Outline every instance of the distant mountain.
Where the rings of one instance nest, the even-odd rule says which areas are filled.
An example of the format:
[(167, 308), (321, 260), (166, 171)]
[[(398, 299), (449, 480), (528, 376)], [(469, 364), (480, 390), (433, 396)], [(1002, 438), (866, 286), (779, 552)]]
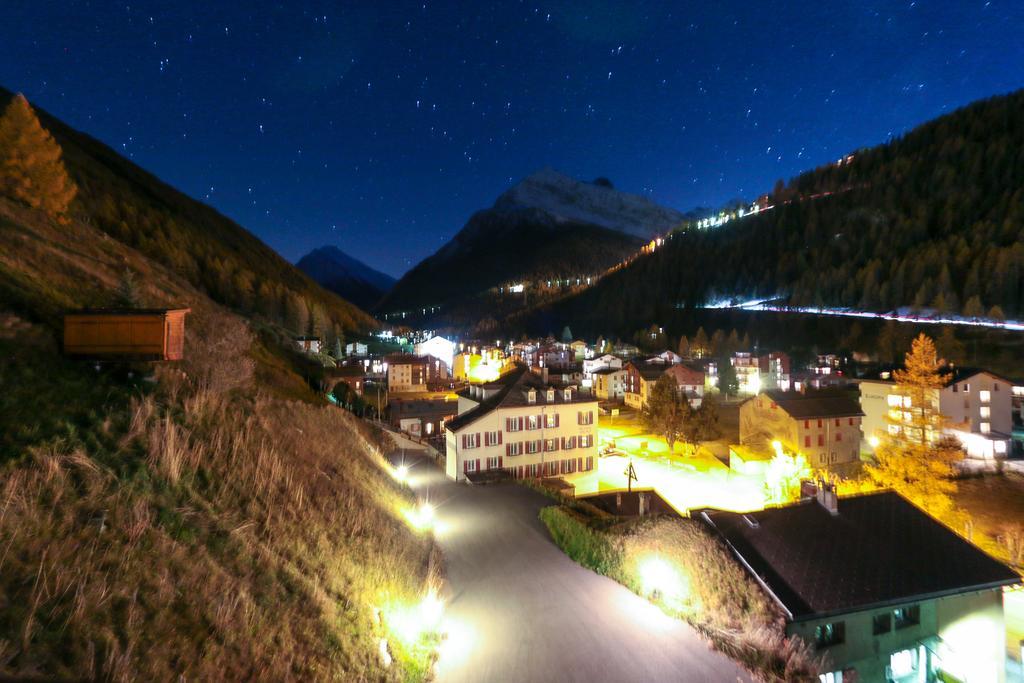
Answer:
[(795, 305), (845, 307), (886, 312), (905, 306), (963, 315), (1020, 318), (1024, 313), (1024, 90), (974, 103), (923, 125), (885, 144), (858, 151), (780, 185), (769, 199), (774, 208), (707, 230), (690, 229), (672, 234), (663, 247), (603, 279), (596, 286), (560, 301), (542, 315), (583, 329), (591, 324), (603, 330), (628, 332), (655, 322), (667, 325), (683, 309), (697, 307), (716, 299), (778, 297)]
[(395, 278), (376, 270), (347, 254), (337, 247), (329, 245), (315, 249), (301, 258), (297, 263), (297, 267), (322, 286), (364, 309), (371, 309), (396, 282)]
[[(408, 272), (387, 295), (377, 309), (384, 312), (440, 306), (454, 322), (460, 318), (472, 319), (482, 313), (493, 315), (495, 301), (487, 298), (487, 292), (504, 284), (571, 280), (596, 275), (632, 256), (653, 235), (664, 233), (685, 220), (680, 212), (657, 205), (644, 197), (618, 191), (603, 177), (591, 183), (579, 181), (546, 168), (522, 180), (499, 197), (492, 208), (477, 212), (448, 244)], [(505, 301), (501, 303), (515, 308), (516, 302)]]

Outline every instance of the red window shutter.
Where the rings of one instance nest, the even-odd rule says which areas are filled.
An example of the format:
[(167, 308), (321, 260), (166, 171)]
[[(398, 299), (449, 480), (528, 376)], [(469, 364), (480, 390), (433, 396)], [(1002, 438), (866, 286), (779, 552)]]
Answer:
[(511, 431), (512, 429), (512, 419), (510, 418), (506, 418), (506, 431)]
[(837, 442), (841, 442), (842, 440), (842, 434), (841, 432), (837, 432), (836, 436), (836, 440)]
[(840, 426), (840, 421), (837, 417), (835, 420), (835, 426), (838, 427)]
[(502, 456), (498, 456), (498, 469), (502, 469), (503, 465), (503, 460)]
[(462, 437), (462, 447), (464, 450), (467, 446), (467, 435), (463, 434)]
[(818, 436), (818, 446), (823, 446), (824, 444), (824, 436), (820, 434)]
[(809, 435), (805, 437), (804, 441), (805, 447), (810, 447), (811, 443), (811, 439)]
[(481, 471), (480, 460), (481, 459), (476, 459), (476, 471)]
[(518, 428), (521, 432), (522, 431), (524, 427), (524, 417), (521, 416), (517, 418), (518, 422)]
[(578, 459), (578, 469), (583, 472), (583, 458), (581, 457), (579, 458)]
[(509, 444), (506, 444), (506, 454), (507, 456), (511, 455), (511, 443), (507, 443)]
[(469, 470), (469, 461), (467, 460), (468, 461), (464, 461), (463, 466), (464, 464), (464, 473), (468, 472)]
[(560, 415), (556, 413), (555, 416), (555, 425), (553, 425), (557, 428), (559, 426), (560, 420)]
[(498, 431), (498, 438), (497, 442), (499, 445), (502, 444), (502, 432), (500, 431)]
[(567, 441), (565, 437), (561, 437), (561, 449), (564, 450), (566, 449), (566, 441)]
[(805, 419), (804, 422), (804, 427), (805, 429), (809, 428), (809, 420)]

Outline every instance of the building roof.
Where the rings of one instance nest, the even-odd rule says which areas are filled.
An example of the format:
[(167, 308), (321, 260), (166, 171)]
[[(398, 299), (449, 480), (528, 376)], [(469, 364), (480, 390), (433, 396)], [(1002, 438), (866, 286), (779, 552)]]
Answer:
[(699, 516), (723, 538), (746, 567), (796, 621), (1020, 583), (1020, 577), (1008, 567), (980, 550), (891, 490), (838, 499), (838, 514), (832, 514), (815, 500), (744, 514), (705, 509)]
[(384, 357), (384, 361), (391, 365), (418, 365), (429, 364), (430, 360), (430, 356), (418, 356), (414, 354), (402, 353), (393, 353)]
[(770, 390), (763, 392), (783, 410), (795, 419), (846, 417), (863, 416), (864, 414), (858, 401), (848, 391), (841, 389), (821, 389), (813, 390), (809, 389), (801, 392), (793, 391)]
[(625, 367), (612, 367), (604, 366), (599, 368), (592, 371), (591, 374), (596, 375), (605, 375), (623, 372), (627, 371)]
[(164, 315), (172, 313), (190, 313), (192, 308), (141, 308), (119, 307), (113, 307), (109, 308), (86, 308), (68, 311), (67, 315), (99, 316), (108, 315)]
[[(481, 385), (484, 391), (490, 394), (475, 407), (447, 422), (445, 426), (449, 431), (456, 432), (499, 408), (512, 408), (517, 407), (583, 403), (592, 402), (596, 403), (597, 399), (591, 393), (583, 393), (573, 390), (570, 399), (566, 400), (562, 390), (545, 382), (541, 376), (532, 372), (524, 365), (520, 365), (493, 382)], [(556, 389), (554, 402), (546, 401), (542, 393), (548, 389)], [(536, 403), (531, 404), (528, 399), (528, 393), (531, 388), (537, 392)], [(467, 389), (458, 394), (464, 397), (473, 398)]]

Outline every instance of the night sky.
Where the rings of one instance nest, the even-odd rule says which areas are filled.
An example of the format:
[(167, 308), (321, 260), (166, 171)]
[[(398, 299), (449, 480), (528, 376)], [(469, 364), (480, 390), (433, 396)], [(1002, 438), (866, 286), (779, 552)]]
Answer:
[(0, 11), (0, 83), (110, 145), (165, 180), (226, 213), (293, 261), (311, 248), (330, 243), (396, 276), (449, 240), (474, 210), (487, 207), (509, 184), (546, 165), (584, 179), (607, 175), (621, 190), (648, 193), (655, 200), (682, 210), (762, 193), (777, 180), (879, 141), (972, 100), (1024, 87), (1024, 4), (1018, 0), (886, 2), (691, 2), (611, 2), (404, 3), (391, 0), (359, 3), (65, 2), (11, 0)]

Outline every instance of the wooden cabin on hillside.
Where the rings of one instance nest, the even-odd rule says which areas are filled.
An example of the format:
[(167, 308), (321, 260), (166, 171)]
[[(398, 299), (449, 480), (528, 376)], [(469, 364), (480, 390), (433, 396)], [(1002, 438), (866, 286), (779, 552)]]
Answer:
[(105, 360), (172, 361), (183, 359), (185, 331), (185, 316), (190, 312), (190, 308), (166, 309), (140, 309), (120, 308), (116, 309), (85, 309), (66, 314), (64, 318), (64, 354), (72, 357)]

